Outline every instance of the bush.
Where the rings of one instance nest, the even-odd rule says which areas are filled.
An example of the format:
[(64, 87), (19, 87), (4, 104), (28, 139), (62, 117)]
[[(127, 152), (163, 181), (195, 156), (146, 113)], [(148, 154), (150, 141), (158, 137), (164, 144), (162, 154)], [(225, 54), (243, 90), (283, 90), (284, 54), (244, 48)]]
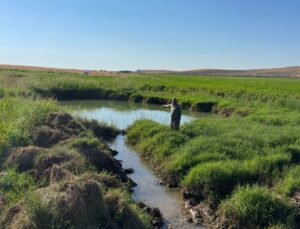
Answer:
[(226, 219), (227, 223), (237, 225), (237, 228), (263, 228), (281, 223), (285, 224), (285, 228), (289, 228), (293, 227), (294, 216), (294, 212), (291, 206), (289, 206), (287, 202), (281, 201), (283, 200), (277, 198), (274, 194), (270, 193), (269, 189), (265, 187), (253, 186), (254, 187), (247, 186), (237, 188), (230, 198), (226, 200), (220, 205), (219, 209), (219, 213), (222, 217)]

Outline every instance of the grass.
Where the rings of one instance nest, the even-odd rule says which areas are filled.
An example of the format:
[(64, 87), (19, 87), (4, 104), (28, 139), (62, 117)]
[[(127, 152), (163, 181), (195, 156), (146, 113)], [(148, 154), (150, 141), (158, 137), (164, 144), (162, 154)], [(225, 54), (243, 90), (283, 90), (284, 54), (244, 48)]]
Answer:
[[(220, 208), (220, 204), (230, 198), (236, 188), (245, 185), (258, 185), (267, 188), (272, 195), (293, 196), (295, 190), (299, 189), (299, 182), (297, 176), (299, 169), (296, 164), (299, 163), (300, 129), (298, 125), (287, 124), (283, 125), (275, 125), (254, 120), (250, 117), (234, 117), (228, 118), (212, 117), (194, 121), (181, 127), (180, 132), (173, 132), (166, 126), (147, 120), (136, 121), (129, 129), (127, 136), (129, 142), (158, 169), (165, 181), (171, 184), (177, 183), (187, 192), (208, 204), (215, 211)], [(250, 217), (249, 222), (258, 227), (262, 227), (258, 222)], [(241, 189), (240, 194), (248, 191)], [(286, 226), (285, 222), (278, 223)]]
[(4, 149), (8, 147), (24, 145), (28, 140), (28, 133), (30, 129), (42, 123), (42, 122), (50, 112), (56, 111), (58, 108), (54, 102), (50, 100), (36, 99), (34, 100), (30, 99), (26, 99), (18, 97), (7, 97), (0, 100), (0, 155), (3, 153)]
[(300, 178), (299, 176), (300, 172), (300, 168), (299, 164), (288, 169), (288, 171), (286, 171), (286, 174), (284, 178), (276, 185), (276, 189), (278, 192), (279, 193), (285, 195), (283, 196), (292, 197), (295, 193), (295, 192), (300, 190)]
[(288, 155), (278, 154), (279, 155), (274, 155), (262, 157), (256, 157), (250, 160), (246, 160), (242, 162), (232, 160), (212, 162), (203, 163), (195, 167), (193, 167), (181, 184), (185, 187), (192, 193), (198, 196), (201, 196), (210, 202), (214, 205), (219, 203), (223, 199), (227, 197), (234, 189), (238, 185), (258, 183), (267, 184), (273, 181), (272, 178), (276, 177), (284, 165), (290, 164), (290, 159)]
[(34, 188), (34, 182), (31, 176), (30, 176), (26, 174), (16, 172), (14, 169), (10, 169), (5, 172), (5, 173), (0, 175), (0, 192), (9, 205), (15, 203), (24, 197), (25, 194), (33, 190)]
[(42, 71), (6, 70), (1, 69), (0, 72), (0, 95), (37, 95), (62, 99), (106, 99), (142, 101), (150, 103), (164, 103), (169, 100), (175, 95), (185, 107), (199, 110), (210, 111), (216, 104), (219, 112), (226, 110), (225, 113), (232, 112), (238, 115), (244, 115), (248, 113), (256, 112), (257, 110), (270, 105), (290, 109), (299, 109), (299, 97), (300, 99), (298, 79), (242, 77), (195, 76), (183, 75), (151, 75), (125, 74), (120, 77), (104, 76), (82, 76), (77, 74), (65, 73), (58, 73)]
[(293, 208), (285, 201), (277, 197), (273, 194), (269, 192), (268, 188), (264, 187), (255, 186), (251, 187), (248, 186), (244, 187), (238, 187), (229, 199), (225, 200), (220, 206), (219, 214), (230, 222), (225, 222), (229, 225), (236, 225), (240, 228), (255, 228), (253, 227), (265, 228), (277, 225), (284, 225), (284, 228), (294, 228), (294, 218), (295, 212)]
[[(224, 218), (239, 228), (265, 227), (280, 228), (297, 228), (293, 218), (294, 210), (286, 203), (299, 189), (300, 183), (298, 178), (300, 157), (300, 88), (299, 79), (285, 78), (231, 77), (178, 75), (124, 74), (117, 76), (82, 76), (77, 74), (36, 71), (11, 70), (0, 70), (0, 97), (5, 98), (0, 100), (0, 121), (0, 152), (7, 147), (24, 144), (27, 140), (28, 130), (39, 123), (50, 110), (57, 109), (53, 102), (39, 99), (27, 99), (36, 97), (56, 98), (60, 100), (75, 99), (108, 99), (161, 104), (167, 102), (176, 95), (183, 108), (196, 111), (213, 112), (218, 115), (197, 120), (182, 126), (179, 132), (170, 131), (168, 127), (148, 120), (138, 121), (128, 129), (127, 140), (131, 144), (157, 168), (161, 176), (168, 182), (177, 184), (206, 202)], [(93, 136), (113, 138), (119, 131), (93, 124), (91, 131)], [(77, 148), (85, 144), (91, 147), (100, 144), (90, 138), (73, 141), (73, 147)], [(125, 219), (127, 211), (136, 212), (127, 204), (126, 211), (118, 215), (118, 219)], [(122, 191), (114, 191), (111, 195), (115, 201), (121, 195)], [(280, 208), (282, 209), (282, 215), (277, 214)]]

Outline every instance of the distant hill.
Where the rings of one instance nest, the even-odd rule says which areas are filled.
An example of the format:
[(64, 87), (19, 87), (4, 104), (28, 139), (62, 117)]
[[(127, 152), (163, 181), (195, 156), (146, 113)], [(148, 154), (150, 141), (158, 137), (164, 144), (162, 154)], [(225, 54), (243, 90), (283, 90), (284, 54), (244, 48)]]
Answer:
[(90, 70), (72, 69), (57, 68), (45, 67), (32, 66), (14, 65), (10, 65), (0, 64), (0, 69), (9, 69), (24, 70), (39, 71), (43, 71), (61, 73), (70, 73), (86, 75), (114, 75), (118, 74), (118, 72), (102, 70)]
[(0, 64), (0, 69), (14, 69), (25, 70), (42, 71), (57, 72), (70, 73), (74, 73), (88, 75), (114, 75), (134, 73), (151, 74), (181, 74), (192, 75), (225, 76), (241, 76), (264, 77), (300, 77), (300, 66), (287, 67), (283, 68), (262, 69), (240, 70), (234, 70), (212, 69), (202, 69), (183, 71), (161, 70), (139, 70), (131, 72), (126, 70), (120, 71), (93, 70), (68, 69), (57, 68), (41, 67), (26, 66), (16, 65), (6, 65)]
[(141, 70), (138, 72), (145, 73), (149, 73), (153, 74), (157, 73), (170, 74), (180, 74), (201, 75), (208, 75), (212, 76), (216, 75), (221, 76), (243, 76), (264, 77), (300, 77), (300, 66), (294, 66), (296, 67), (277, 68), (267, 69), (263, 69), (241, 70), (233, 70), (211, 69), (200, 69), (196, 70), (180, 71), (157, 70)]

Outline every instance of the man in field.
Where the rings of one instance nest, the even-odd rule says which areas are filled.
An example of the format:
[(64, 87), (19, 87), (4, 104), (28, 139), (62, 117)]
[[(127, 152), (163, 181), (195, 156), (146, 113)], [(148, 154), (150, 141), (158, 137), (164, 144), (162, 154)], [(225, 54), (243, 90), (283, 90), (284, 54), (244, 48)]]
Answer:
[(181, 108), (179, 104), (177, 103), (177, 99), (174, 97), (171, 104), (163, 105), (163, 107), (170, 107), (171, 109), (171, 129), (176, 131), (179, 130), (181, 115)]

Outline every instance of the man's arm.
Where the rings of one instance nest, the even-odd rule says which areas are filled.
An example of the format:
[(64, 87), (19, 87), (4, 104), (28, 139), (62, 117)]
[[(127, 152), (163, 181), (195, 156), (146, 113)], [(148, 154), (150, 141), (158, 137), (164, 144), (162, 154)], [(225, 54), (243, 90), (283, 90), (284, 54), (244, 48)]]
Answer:
[(162, 105), (162, 107), (167, 108), (167, 107), (171, 107), (173, 105), (171, 104), (164, 104), (166, 105)]

